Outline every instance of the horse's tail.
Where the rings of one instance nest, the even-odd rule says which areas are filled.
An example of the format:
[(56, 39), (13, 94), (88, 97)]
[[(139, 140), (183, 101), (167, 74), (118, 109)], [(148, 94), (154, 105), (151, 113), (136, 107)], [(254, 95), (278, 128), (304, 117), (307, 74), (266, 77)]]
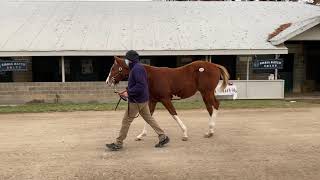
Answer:
[(226, 68), (223, 66), (216, 64), (216, 65), (221, 71), (221, 76), (223, 80), (222, 86), (220, 87), (222, 91), (227, 87), (228, 81), (230, 77), (230, 76)]

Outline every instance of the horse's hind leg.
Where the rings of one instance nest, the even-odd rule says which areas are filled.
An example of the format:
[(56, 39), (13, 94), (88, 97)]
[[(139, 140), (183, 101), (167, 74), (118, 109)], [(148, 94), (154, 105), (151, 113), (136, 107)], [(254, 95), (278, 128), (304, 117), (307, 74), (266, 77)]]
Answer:
[(208, 138), (213, 136), (214, 132), (215, 121), (216, 119), (219, 107), (219, 103), (217, 99), (215, 97), (213, 92), (201, 92), (203, 100), (205, 104), (209, 114), (210, 115), (209, 120), (209, 131), (203, 136), (207, 138)]
[[(146, 131), (147, 124), (145, 120), (144, 122), (144, 127), (141, 133), (137, 136), (135, 140), (138, 141), (142, 140), (144, 136), (148, 135), (147, 134), (147, 129)], [(149, 107), (151, 115), (153, 115), (153, 113), (155, 109), (157, 102), (153, 101), (149, 101)]]
[(185, 125), (183, 123), (178, 116), (174, 107), (170, 99), (165, 99), (161, 100), (162, 103), (172, 116), (175, 121), (177, 122), (183, 133), (182, 141), (183, 139), (183, 141), (187, 141), (188, 140), (187, 129)]

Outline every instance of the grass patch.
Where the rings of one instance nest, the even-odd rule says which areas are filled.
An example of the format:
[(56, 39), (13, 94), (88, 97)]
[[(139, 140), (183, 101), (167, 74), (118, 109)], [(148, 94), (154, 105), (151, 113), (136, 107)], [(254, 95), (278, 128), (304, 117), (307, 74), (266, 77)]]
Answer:
[[(51, 112), (60, 112), (83, 111), (107, 111), (114, 110), (116, 102), (112, 103), (81, 103), (77, 104), (73, 103), (44, 103), (28, 104), (13, 106), (0, 106), (0, 113), (28, 113)], [(292, 102), (284, 100), (230, 100), (222, 100), (220, 107), (222, 109), (249, 108), (301, 108), (316, 107), (320, 107), (320, 100), (297, 100), (296, 102)], [(177, 110), (200, 109), (204, 109), (206, 108), (203, 102), (198, 100), (193, 101), (174, 101), (173, 103)], [(121, 102), (119, 105), (118, 110), (124, 110), (127, 106), (126, 102)], [(157, 106), (157, 109), (165, 109), (160, 102)]]
[[(225, 109), (235, 109), (235, 108), (239, 109), (268, 108), (295, 108), (314, 107), (320, 107), (320, 100), (296, 100), (295, 102), (291, 102), (286, 100), (221, 100), (220, 103), (220, 108)], [(174, 102), (175, 107), (178, 109), (199, 109), (206, 108), (206, 107), (202, 101), (198, 101), (186, 102)]]

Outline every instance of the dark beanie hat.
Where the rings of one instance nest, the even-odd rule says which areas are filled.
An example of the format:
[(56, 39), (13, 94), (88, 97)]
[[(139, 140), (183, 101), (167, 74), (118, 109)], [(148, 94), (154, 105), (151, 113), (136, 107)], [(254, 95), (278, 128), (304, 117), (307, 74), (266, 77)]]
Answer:
[(138, 62), (139, 62), (139, 55), (136, 51), (132, 50), (131, 50), (127, 52), (125, 58), (135, 63)]

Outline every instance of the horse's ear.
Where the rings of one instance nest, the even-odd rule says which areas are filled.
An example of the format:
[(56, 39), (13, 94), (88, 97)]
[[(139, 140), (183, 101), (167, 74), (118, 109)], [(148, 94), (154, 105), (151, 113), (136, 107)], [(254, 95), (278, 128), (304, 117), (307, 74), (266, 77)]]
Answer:
[(116, 56), (114, 56), (115, 61), (113, 62), (116, 64), (120, 64), (119, 61), (121, 61), (121, 58), (120, 58)]

